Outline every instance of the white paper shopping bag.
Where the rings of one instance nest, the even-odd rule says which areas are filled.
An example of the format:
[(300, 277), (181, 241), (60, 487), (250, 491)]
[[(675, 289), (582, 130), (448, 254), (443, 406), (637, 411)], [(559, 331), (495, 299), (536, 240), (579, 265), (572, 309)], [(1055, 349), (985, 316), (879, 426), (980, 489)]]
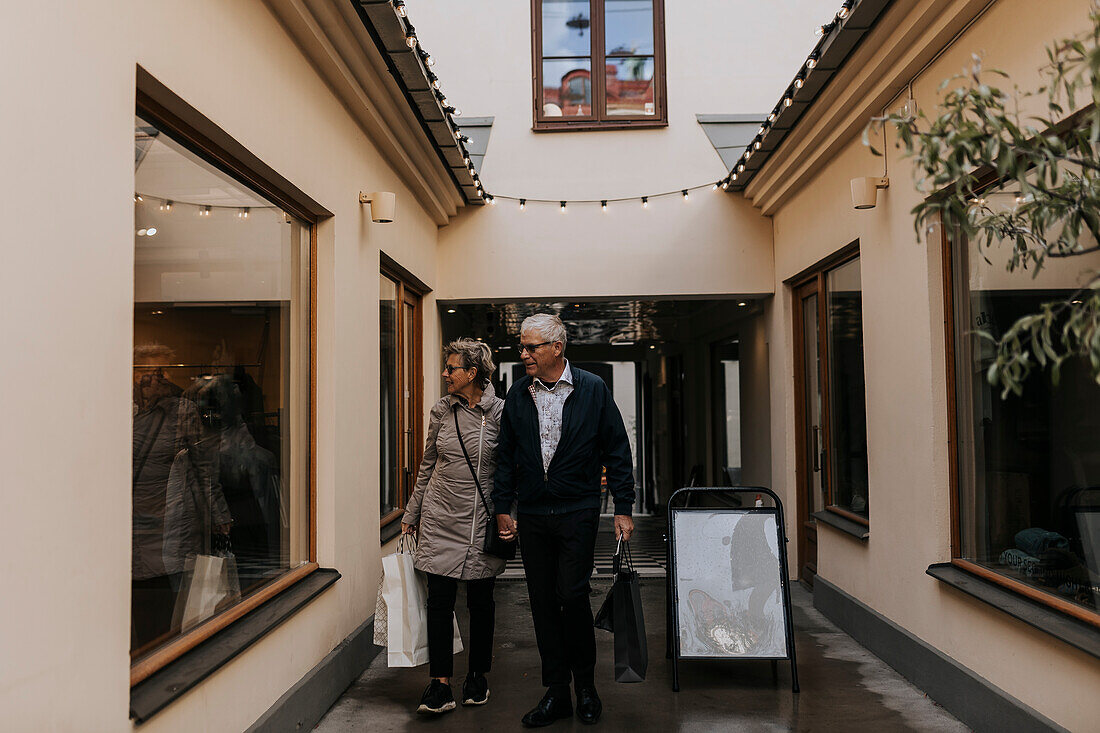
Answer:
[[(383, 570), (382, 594), (387, 614), (387, 659), (389, 667), (413, 667), (428, 662), (428, 644), (426, 602), (427, 598), (426, 583), (421, 575), (414, 567), (413, 555), (403, 537), (397, 553), (382, 558)], [(463, 649), (456, 617), (455, 616), (453, 653), (458, 653)]]

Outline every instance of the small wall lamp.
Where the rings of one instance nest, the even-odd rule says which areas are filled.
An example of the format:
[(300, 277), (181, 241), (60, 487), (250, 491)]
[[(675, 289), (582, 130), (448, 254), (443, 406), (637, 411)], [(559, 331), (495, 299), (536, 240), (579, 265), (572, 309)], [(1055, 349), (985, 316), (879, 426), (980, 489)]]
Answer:
[(889, 188), (889, 177), (858, 177), (850, 180), (851, 192), (853, 207), (858, 210), (875, 208), (877, 202), (877, 190)]
[(358, 201), (362, 204), (370, 204), (371, 208), (371, 220), (377, 223), (391, 223), (394, 219), (396, 197), (393, 192), (379, 191), (374, 192), (360, 192)]

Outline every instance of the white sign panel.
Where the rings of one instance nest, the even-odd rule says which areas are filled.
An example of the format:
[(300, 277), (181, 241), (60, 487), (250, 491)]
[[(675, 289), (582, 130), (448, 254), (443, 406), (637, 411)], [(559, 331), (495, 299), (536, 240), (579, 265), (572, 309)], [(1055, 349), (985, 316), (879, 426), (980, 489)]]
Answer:
[(788, 655), (787, 630), (784, 613), (778, 529), (775, 512), (769, 509), (691, 510), (673, 509), (675, 585), (680, 658), (764, 658), (785, 659)]

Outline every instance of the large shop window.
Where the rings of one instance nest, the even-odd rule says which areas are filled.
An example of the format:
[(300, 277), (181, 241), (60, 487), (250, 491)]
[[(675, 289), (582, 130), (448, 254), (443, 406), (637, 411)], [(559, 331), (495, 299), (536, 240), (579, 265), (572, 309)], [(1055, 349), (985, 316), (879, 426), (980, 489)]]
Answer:
[(594, 129), (663, 126), (667, 124), (664, 71), (663, 0), (532, 0), (535, 83), (534, 129), (539, 130)]
[(311, 224), (197, 155), (194, 140), (140, 116), (135, 120), (133, 425), (131, 654), (139, 680), (187, 649), (187, 640), (209, 635), (309, 569), (312, 560), (311, 473)]
[(412, 489), (421, 454), (421, 425), (423, 385), (421, 299), (418, 288), (393, 269), (384, 268), (380, 275), (380, 429), (380, 517), (383, 541), (391, 536), (398, 526)]
[[(979, 336), (980, 331), (998, 337), (1022, 315), (1038, 312), (1042, 304), (1071, 298), (1100, 267), (1100, 253), (1047, 260), (1041, 271), (1005, 271), (1012, 243), (978, 251), (975, 244), (956, 237), (948, 239), (944, 252), (950, 264), (949, 305), (953, 312), (949, 333), (954, 378), (958, 535), (954, 541), (956, 562), (993, 581), (1100, 625), (1100, 440), (1100, 387), (1090, 376), (1088, 365), (1080, 360), (1065, 361), (1056, 386), (1048, 370), (1035, 370), (1023, 386), (1022, 395), (1002, 398), (1000, 387), (989, 384), (987, 372), (995, 357), (995, 344)], [(992, 207), (1014, 207), (1016, 193), (996, 188), (982, 194)]]

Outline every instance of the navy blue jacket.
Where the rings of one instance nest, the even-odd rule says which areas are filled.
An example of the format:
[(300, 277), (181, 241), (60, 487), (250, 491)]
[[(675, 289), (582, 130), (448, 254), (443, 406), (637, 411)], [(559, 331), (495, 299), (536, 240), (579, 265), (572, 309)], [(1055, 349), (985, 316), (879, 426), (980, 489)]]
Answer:
[(630, 515), (635, 498), (633, 466), (628, 438), (621, 415), (606, 384), (592, 373), (571, 366), (574, 389), (564, 403), (561, 439), (548, 468), (544, 473), (537, 408), (528, 389), (534, 378), (526, 376), (517, 381), (508, 392), (502, 414), (497, 452), (497, 465), (492, 496), (497, 514), (508, 513), (518, 496), (519, 512), (533, 514), (553, 514), (601, 506), (601, 467), (607, 467), (607, 487), (614, 500), (615, 514)]

